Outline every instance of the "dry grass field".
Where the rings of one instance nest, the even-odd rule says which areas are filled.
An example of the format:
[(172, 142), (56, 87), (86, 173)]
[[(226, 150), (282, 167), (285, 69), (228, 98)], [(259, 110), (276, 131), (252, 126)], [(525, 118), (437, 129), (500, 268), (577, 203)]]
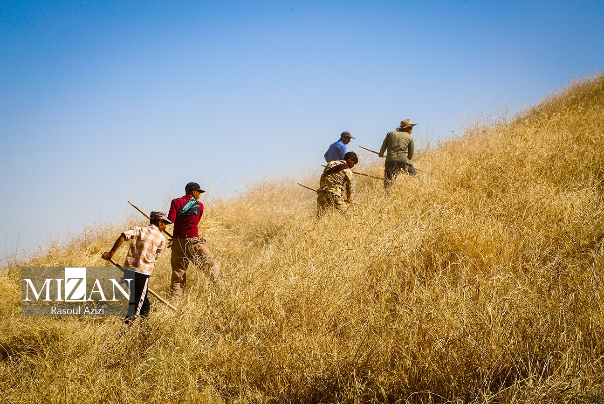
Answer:
[[(151, 297), (152, 311), (145, 327), (133, 327), (120, 337), (121, 318), (79, 318), (21, 317), (20, 266), (106, 266), (98, 252), (106, 251), (124, 228), (90, 229), (71, 243), (9, 268), (0, 278), (0, 400), (9, 403), (152, 403), (156, 402), (261, 403), (391, 402), (428, 403), (604, 403), (604, 76), (599, 75), (572, 84), (506, 121), (473, 125), (459, 138), (423, 149), (415, 164), (424, 171), (416, 178), (400, 178), (386, 197), (380, 182), (357, 176), (357, 201), (368, 206), (352, 209), (347, 216), (331, 214), (315, 220), (315, 195), (287, 180), (256, 184), (243, 196), (210, 204), (199, 228), (224, 269), (224, 291), (215, 290), (201, 270), (190, 267), (187, 297), (175, 302), (180, 310), (177, 315)], [(151, 287), (167, 297), (170, 269), (169, 252), (163, 255), (152, 277)], [(362, 154), (359, 171), (381, 175), (379, 161)], [(127, 250), (124, 245), (115, 257), (121, 263)], [(318, 174), (305, 181), (317, 187)]]

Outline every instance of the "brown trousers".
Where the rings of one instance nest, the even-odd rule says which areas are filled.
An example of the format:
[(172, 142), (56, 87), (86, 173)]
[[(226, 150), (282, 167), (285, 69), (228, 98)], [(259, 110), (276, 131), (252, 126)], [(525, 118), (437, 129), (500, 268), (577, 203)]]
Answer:
[(186, 271), (191, 260), (200, 270), (207, 271), (210, 279), (214, 283), (219, 283), (220, 271), (219, 266), (210, 250), (206, 245), (204, 239), (200, 238), (173, 238), (172, 243), (171, 266), (172, 266), (171, 289), (171, 293), (176, 296), (181, 296), (184, 292), (186, 281)]

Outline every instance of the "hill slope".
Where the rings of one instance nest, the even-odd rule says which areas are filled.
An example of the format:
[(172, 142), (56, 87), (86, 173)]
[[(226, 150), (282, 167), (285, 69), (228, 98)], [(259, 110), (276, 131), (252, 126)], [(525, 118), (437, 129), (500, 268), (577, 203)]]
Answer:
[[(78, 319), (21, 317), (19, 268), (12, 268), (0, 278), (0, 316), (0, 396), (14, 403), (39, 401), (110, 402), (351, 402), (355, 401), (466, 402), (594, 402), (604, 396), (604, 300), (604, 199), (604, 76), (573, 84), (507, 122), (470, 128), (464, 136), (422, 152), (416, 164), (425, 171), (416, 178), (400, 178), (387, 198), (380, 184), (366, 178), (357, 184), (358, 200), (367, 205), (345, 216), (329, 215), (318, 222), (314, 219), (314, 194), (288, 182), (256, 184), (246, 195), (211, 206), (200, 228), (225, 271), (226, 292), (216, 292), (197, 268), (190, 268), (187, 299), (179, 302), (180, 314), (175, 315), (161, 305), (154, 305), (147, 326), (117, 338), (121, 322), (115, 318)], [(92, 230), (70, 245), (34, 259), (28, 265), (105, 266), (97, 252), (107, 250), (123, 229)], [(152, 277), (151, 288), (166, 294), (170, 271), (169, 254), (164, 254)], [(380, 168), (368, 157), (359, 170), (378, 173)]]

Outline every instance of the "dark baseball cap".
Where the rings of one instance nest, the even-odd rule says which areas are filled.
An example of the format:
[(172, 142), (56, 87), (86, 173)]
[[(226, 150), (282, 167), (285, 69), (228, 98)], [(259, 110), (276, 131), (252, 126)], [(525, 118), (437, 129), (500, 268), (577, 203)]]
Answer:
[(204, 193), (205, 191), (201, 189), (199, 184), (195, 182), (190, 182), (185, 186), (185, 190), (186, 192), (199, 191), (200, 193)]

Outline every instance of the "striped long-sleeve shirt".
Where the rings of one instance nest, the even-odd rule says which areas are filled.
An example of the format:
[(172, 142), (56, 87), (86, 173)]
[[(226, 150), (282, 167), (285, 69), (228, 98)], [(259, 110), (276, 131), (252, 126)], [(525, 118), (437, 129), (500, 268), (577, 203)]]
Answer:
[(126, 240), (131, 240), (130, 247), (124, 265), (125, 268), (146, 275), (151, 275), (157, 261), (165, 248), (166, 244), (165, 238), (155, 225), (150, 225), (145, 227), (136, 227), (123, 233)]

